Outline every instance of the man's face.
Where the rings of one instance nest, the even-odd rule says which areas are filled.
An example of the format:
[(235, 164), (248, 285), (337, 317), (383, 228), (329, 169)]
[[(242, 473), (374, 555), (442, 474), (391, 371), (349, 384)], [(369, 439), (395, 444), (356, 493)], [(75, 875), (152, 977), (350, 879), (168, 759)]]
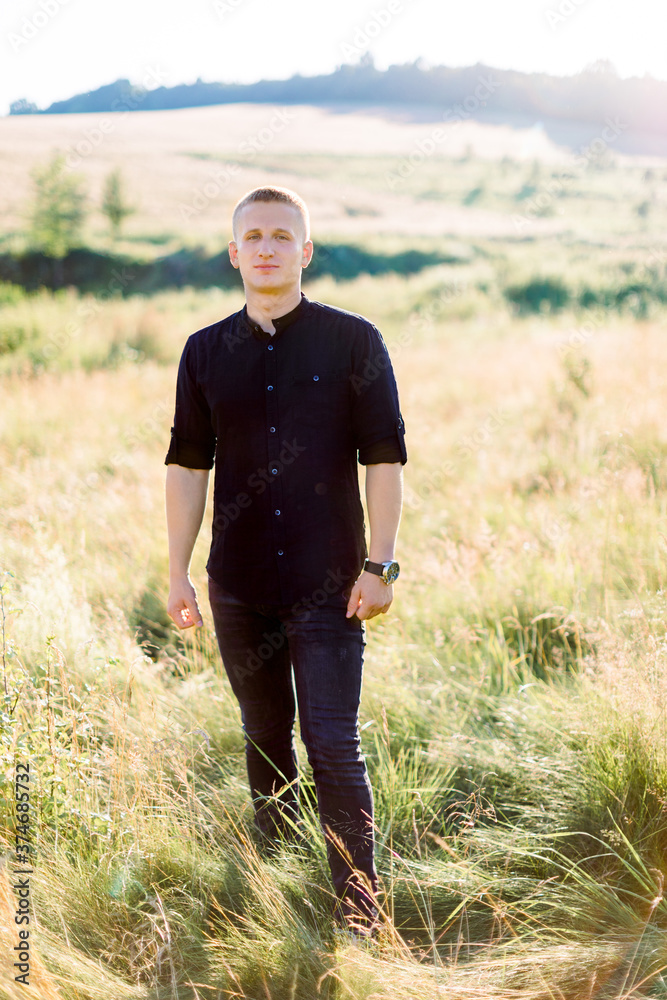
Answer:
[(302, 268), (308, 265), (312, 257), (313, 245), (310, 240), (306, 241), (302, 217), (295, 206), (280, 202), (256, 202), (245, 206), (238, 215), (236, 238), (229, 243), (230, 260), (234, 266), (239, 268), (246, 289), (273, 294), (283, 293), (299, 286)]

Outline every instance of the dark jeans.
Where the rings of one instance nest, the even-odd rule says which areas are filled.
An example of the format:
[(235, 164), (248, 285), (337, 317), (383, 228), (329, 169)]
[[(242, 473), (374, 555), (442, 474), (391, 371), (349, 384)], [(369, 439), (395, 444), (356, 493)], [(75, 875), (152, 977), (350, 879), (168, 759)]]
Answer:
[(356, 616), (345, 618), (346, 598), (342, 595), (329, 597), (327, 603), (294, 613), (290, 607), (247, 604), (231, 595), (209, 577), (209, 595), (219, 648), (229, 681), (240, 705), (246, 741), (246, 760), (257, 826), (270, 839), (280, 830), (288, 836), (298, 816), (297, 761), (293, 733), (296, 703), (299, 711), (300, 731), (313, 772), (319, 810), (334, 886), (344, 914), (374, 914), (369, 884), (374, 894), (378, 884), (373, 855), (373, 796), (360, 746), (358, 721), (366, 627)]

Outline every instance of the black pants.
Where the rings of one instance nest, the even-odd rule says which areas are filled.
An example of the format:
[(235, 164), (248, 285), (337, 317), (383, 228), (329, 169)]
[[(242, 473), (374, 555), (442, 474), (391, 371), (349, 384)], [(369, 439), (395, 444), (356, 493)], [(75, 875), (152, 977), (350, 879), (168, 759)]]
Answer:
[(270, 838), (280, 829), (288, 832), (298, 814), (297, 761), (294, 742), (295, 711), (298, 702), (301, 737), (305, 745), (315, 781), (320, 819), (325, 835), (333, 883), (343, 914), (374, 915), (373, 896), (378, 886), (374, 861), (373, 796), (360, 746), (358, 720), (366, 626), (355, 616), (345, 618), (347, 601), (342, 594), (333, 596), (323, 605), (295, 613), (288, 607), (245, 604), (209, 579), (209, 595), (219, 649), (232, 688), (239, 702), (246, 740), (247, 768), (258, 828)]

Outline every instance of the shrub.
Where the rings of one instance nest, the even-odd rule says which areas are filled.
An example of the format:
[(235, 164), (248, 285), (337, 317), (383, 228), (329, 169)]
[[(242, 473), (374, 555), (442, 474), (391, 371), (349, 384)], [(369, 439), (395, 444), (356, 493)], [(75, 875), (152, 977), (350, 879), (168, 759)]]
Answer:
[(504, 292), (505, 297), (523, 314), (530, 313), (539, 313), (547, 310), (553, 312), (561, 310), (569, 303), (571, 296), (569, 289), (559, 278), (534, 278), (523, 284), (519, 284), (507, 287)]

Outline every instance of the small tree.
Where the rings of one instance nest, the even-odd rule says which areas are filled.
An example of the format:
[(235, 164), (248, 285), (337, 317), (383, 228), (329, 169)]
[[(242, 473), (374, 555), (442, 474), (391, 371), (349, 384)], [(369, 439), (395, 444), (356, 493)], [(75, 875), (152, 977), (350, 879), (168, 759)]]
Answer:
[(62, 261), (72, 247), (78, 244), (86, 214), (85, 209), (86, 196), (81, 176), (67, 171), (63, 154), (55, 154), (48, 164), (34, 169), (31, 174), (36, 189), (34, 202), (30, 214), (30, 235), (33, 246), (54, 260), (54, 284), (61, 285), (63, 272)]
[(118, 238), (124, 219), (136, 210), (126, 200), (123, 178), (120, 169), (116, 168), (107, 175), (103, 192), (102, 211), (108, 218), (113, 238)]
[(15, 101), (10, 104), (10, 115), (33, 114), (38, 113), (38, 106), (24, 98), (20, 99)]

